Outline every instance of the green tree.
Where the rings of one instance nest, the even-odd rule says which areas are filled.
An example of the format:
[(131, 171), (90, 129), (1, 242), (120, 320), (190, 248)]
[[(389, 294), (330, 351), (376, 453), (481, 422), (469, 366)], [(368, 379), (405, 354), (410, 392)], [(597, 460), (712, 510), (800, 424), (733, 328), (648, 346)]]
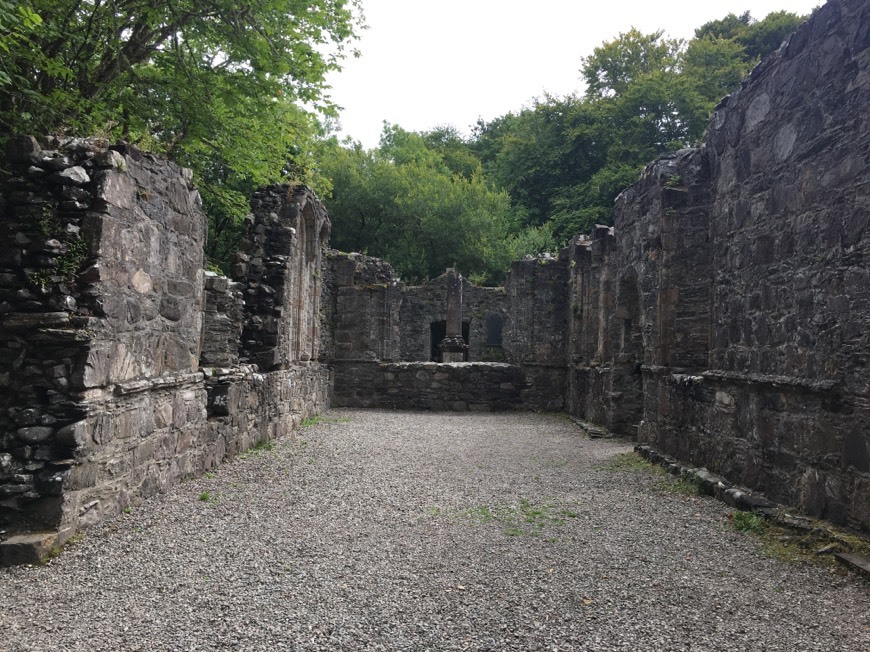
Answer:
[(804, 18), (796, 14), (785, 11), (771, 12), (762, 20), (751, 24), (742, 32), (735, 37), (736, 41), (744, 47), (746, 59), (755, 61), (778, 49), (784, 40), (797, 29)]
[(644, 34), (633, 28), (615, 39), (607, 42), (596, 48), (591, 55), (582, 60), (581, 74), (586, 84), (586, 95), (590, 98), (608, 97), (622, 94), (638, 79), (649, 73), (673, 70), (676, 63), (676, 54), (682, 45), (682, 41), (663, 38), (664, 31), (660, 31), (650, 34)]
[(3, 55), (0, 59), (0, 89), (11, 84), (13, 71), (9, 65), (9, 58), (14, 49), (18, 47), (21, 42), (26, 42), (35, 29), (42, 23), (42, 18), (26, 3), (19, 3), (6, 0), (0, 0), (0, 51)]
[(748, 26), (752, 24), (754, 20), (751, 16), (749, 10), (738, 16), (734, 13), (730, 13), (722, 19), (710, 21), (696, 29), (694, 33), (696, 39), (702, 39), (708, 37), (723, 39), (733, 39), (745, 31)]
[[(502, 280), (511, 260), (525, 254), (553, 248), (547, 229), (523, 229), (516, 219), (507, 192), (494, 190), (477, 171), (468, 176), (454, 169), (457, 153), (464, 151), (454, 139), (455, 133), (433, 132), (416, 133), (406, 131), (395, 125), (385, 125), (380, 148), (365, 151), (359, 144), (340, 146), (333, 140), (330, 152), (323, 157), (321, 173), (330, 180), (333, 191), (324, 199), (333, 221), (332, 245), (339, 249), (360, 251), (387, 259), (407, 282), (416, 282), (439, 275), (448, 267), (455, 264), (476, 283), (496, 283)], [(466, 151), (461, 158), (466, 164), (477, 159)]]
[(625, 189), (637, 180), (642, 165), (631, 165), (615, 162), (611, 162), (598, 170), (590, 177), (574, 186), (563, 189), (553, 200), (553, 212), (550, 225), (556, 241), (564, 244), (573, 236), (579, 233), (588, 233), (595, 224), (611, 225), (612, 221), (612, 208), (615, 198)]
[(752, 64), (746, 60), (744, 48), (738, 43), (730, 39), (708, 35), (690, 40), (681, 58), (681, 74), (688, 79), (702, 98), (707, 102), (708, 110), (713, 108), (718, 101), (736, 89), (749, 72)]
[[(8, 53), (3, 67), (12, 82), (0, 86), (0, 120), (4, 132), (95, 134), (122, 138), (181, 162), (194, 170), (212, 221), (212, 236), (224, 234), (245, 215), (248, 193), (257, 185), (301, 174), (309, 181), (318, 128), (314, 113), (329, 115), (335, 111), (325, 94), (325, 74), (338, 67), (359, 25), (358, 0), (212, 0), (208, 2), (141, 0), (32, 0), (30, 7), (43, 20), (40, 26), (6, 42)], [(212, 237), (209, 254), (223, 258), (229, 245)]]
[(547, 222), (553, 210), (553, 199), (562, 189), (573, 185), (588, 177), (605, 162), (608, 136), (603, 114), (598, 107), (573, 96), (559, 98), (548, 96), (516, 114), (508, 114), (490, 123), (479, 122), (472, 138), (471, 147), (482, 159), (484, 172), (490, 182), (510, 193), (518, 218), (524, 226), (540, 226)]
[(443, 125), (422, 133), (422, 137), (428, 147), (437, 152), (441, 156), (442, 164), (450, 173), (461, 176), (469, 180), (482, 175), (482, 162), (456, 128), (449, 125)]
[(696, 41), (707, 37), (732, 41), (741, 47), (744, 60), (748, 62), (754, 62), (776, 50), (790, 33), (795, 31), (805, 17), (786, 11), (771, 12), (763, 20), (757, 21), (748, 11), (739, 16), (732, 13), (721, 19), (708, 22), (695, 30)]
[(582, 76), (588, 86), (584, 97), (546, 98), (527, 109), (478, 124), (470, 145), (482, 162), (487, 181), (510, 194), (515, 211), (525, 225), (546, 226), (560, 242), (596, 223), (609, 223), (613, 199), (636, 179), (643, 165), (663, 153), (701, 141), (716, 103), (736, 88), (754, 63), (743, 41), (755, 26), (764, 23), (763, 34), (773, 30), (780, 20), (756, 23), (748, 13), (741, 16), (731, 15), (701, 27), (689, 43), (664, 38), (662, 31), (646, 34), (634, 29), (602, 44), (583, 60)]

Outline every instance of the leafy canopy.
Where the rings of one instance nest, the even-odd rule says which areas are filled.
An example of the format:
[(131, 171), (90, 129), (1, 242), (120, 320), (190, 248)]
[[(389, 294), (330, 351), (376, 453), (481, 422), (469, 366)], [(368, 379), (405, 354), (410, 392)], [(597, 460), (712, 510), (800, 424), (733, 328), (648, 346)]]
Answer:
[(319, 180), (311, 175), (320, 127), (315, 115), (336, 114), (326, 94), (325, 75), (339, 66), (360, 25), (359, 0), (123, 0), (33, 0), (25, 8), (0, 3), (0, 31), (4, 53), (0, 67), (0, 119), (4, 132), (94, 134), (128, 140), (193, 168), (212, 224), (210, 254), (223, 258), (233, 244), (219, 238), (247, 212), (247, 197), (256, 186), (291, 176), (317, 184)]
[(395, 125), (385, 124), (380, 147), (366, 151), (358, 144), (339, 145), (334, 139), (322, 158), (322, 173), (331, 179), (332, 191), (324, 200), (333, 220), (332, 245), (339, 249), (363, 252), (388, 259), (401, 276), (412, 283), (436, 277), (455, 264), (475, 282), (489, 284), (502, 281), (511, 260), (539, 248), (552, 248), (552, 243), (546, 231), (522, 230), (513, 215), (508, 194), (492, 188), (483, 178), (480, 161), (452, 129), (438, 129), (423, 133), (408, 132)]
[(581, 75), (587, 86), (584, 95), (545, 96), (519, 111), (507, 113), (488, 122), (480, 120), (467, 140), (449, 126), (417, 134), (395, 125), (386, 125), (378, 148), (367, 152), (357, 145), (341, 147), (336, 143), (324, 160), (323, 173), (334, 185), (327, 203), (334, 221), (333, 243), (340, 248), (363, 251), (389, 259), (409, 281), (437, 275), (454, 262), (468, 275), (491, 282), (501, 279), (509, 259), (548, 250), (598, 223), (609, 225), (614, 197), (636, 180), (643, 165), (663, 153), (701, 141), (712, 111), (720, 99), (737, 88), (758, 57), (773, 50), (801, 19), (781, 11), (756, 22), (748, 12), (702, 25), (689, 42), (667, 39), (662, 31), (644, 34), (634, 28), (603, 44), (582, 60)]

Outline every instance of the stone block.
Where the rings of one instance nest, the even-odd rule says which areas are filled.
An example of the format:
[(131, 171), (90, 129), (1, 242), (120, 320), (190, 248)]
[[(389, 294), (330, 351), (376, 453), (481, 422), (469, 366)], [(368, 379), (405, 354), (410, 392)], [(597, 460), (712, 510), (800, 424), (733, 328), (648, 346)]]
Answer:
[(41, 148), (38, 142), (32, 136), (22, 135), (13, 135), (8, 138), (5, 145), (4, 152), (5, 157), (8, 162), (18, 164), (26, 164), (31, 162), (33, 158), (41, 152)]
[(19, 440), (26, 444), (35, 444), (44, 442), (51, 438), (55, 432), (54, 428), (43, 426), (28, 426), (30, 427), (21, 428), (16, 431), (16, 435)]
[(5, 566), (28, 564), (40, 564), (50, 556), (58, 538), (57, 532), (46, 532), (17, 535), (8, 538), (0, 543), (0, 565)]

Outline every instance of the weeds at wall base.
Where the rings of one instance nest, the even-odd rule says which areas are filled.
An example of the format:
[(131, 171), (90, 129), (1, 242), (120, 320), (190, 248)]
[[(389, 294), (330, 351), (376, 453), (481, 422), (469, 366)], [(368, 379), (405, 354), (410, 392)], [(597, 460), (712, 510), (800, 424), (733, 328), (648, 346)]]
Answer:
[(634, 452), (617, 456), (606, 468), (613, 470), (643, 470), (646, 463), (654, 474), (675, 476), (674, 480), (662, 477), (663, 488), (687, 495), (709, 495), (736, 508), (727, 518), (732, 528), (758, 537), (765, 553), (779, 560), (792, 563), (808, 563), (841, 569), (835, 557), (836, 553), (851, 553), (870, 560), (870, 539), (838, 529), (823, 521), (791, 515), (785, 507), (774, 504), (763, 496), (729, 485), (725, 480), (704, 469), (686, 467), (647, 446), (637, 446)]

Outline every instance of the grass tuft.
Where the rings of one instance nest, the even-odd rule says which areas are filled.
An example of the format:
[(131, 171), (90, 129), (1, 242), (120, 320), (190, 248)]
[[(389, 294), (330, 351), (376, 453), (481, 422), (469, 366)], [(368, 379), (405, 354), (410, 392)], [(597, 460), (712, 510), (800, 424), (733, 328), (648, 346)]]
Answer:
[(701, 481), (695, 476), (683, 476), (672, 480), (668, 478), (663, 478), (661, 484), (661, 488), (671, 492), (689, 496), (694, 496), (705, 495)]
[(609, 471), (648, 471), (660, 475), (665, 473), (664, 469), (657, 465), (652, 464), (635, 451), (631, 451), (624, 453), (618, 454), (599, 468)]
[(244, 460), (258, 455), (264, 452), (273, 450), (275, 447), (275, 442), (271, 440), (265, 440), (257, 443), (247, 450), (239, 454), (238, 457)]
[(579, 513), (570, 509), (563, 508), (554, 503), (535, 503), (525, 498), (520, 498), (517, 504), (504, 506), (475, 506), (467, 509), (460, 513), (459, 518), (477, 525), (496, 523), (501, 527), (504, 534), (509, 537), (524, 536), (539, 536), (547, 527), (562, 527), (567, 519), (577, 518)]
[(741, 532), (749, 532), (759, 534), (763, 534), (766, 529), (766, 523), (763, 517), (753, 512), (735, 511), (730, 516), (731, 523), (734, 529)]

